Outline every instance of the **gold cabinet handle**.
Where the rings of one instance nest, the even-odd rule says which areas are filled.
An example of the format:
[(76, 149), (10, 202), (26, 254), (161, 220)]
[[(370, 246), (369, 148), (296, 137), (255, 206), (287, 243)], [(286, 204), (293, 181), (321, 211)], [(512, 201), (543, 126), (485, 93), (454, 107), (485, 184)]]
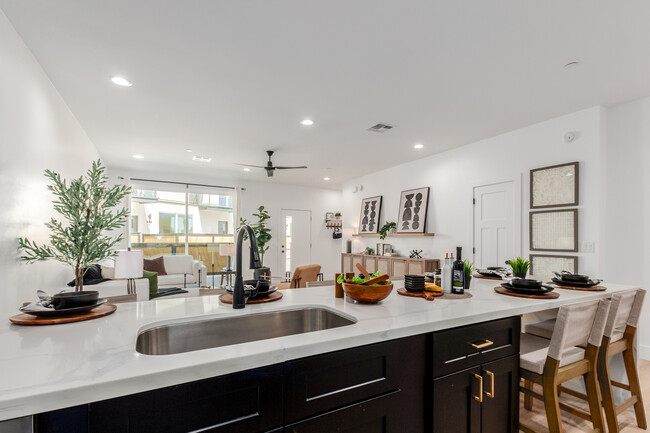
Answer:
[(474, 373), (474, 377), (479, 380), (479, 395), (477, 396), (473, 396), (475, 400), (482, 404), (483, 400), (483, 378), (481, 375)]
[(477, 349), (481, 349), (492, 345), (495, 343), (492, 341), (484, 338), (483, 343), (478, 344), (475, 342), (470, 342), (469, 344), (473, 347)]
[(489, 371), (485, 370), (485, 372), (490, 378), (491, 387), (490, 392), (486, 392), (486, 395), (490, 398), (495, 398), (495, 390), (494, 373)]

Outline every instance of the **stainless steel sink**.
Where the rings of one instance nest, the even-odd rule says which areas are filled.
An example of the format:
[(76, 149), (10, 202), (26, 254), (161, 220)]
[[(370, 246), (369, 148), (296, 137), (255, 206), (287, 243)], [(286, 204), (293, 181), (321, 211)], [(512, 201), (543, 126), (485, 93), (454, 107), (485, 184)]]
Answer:
[(145, 330), (138, 335), (136, 346), (137, 352), (148, 355), (168, 355), (262, 340), (347, 326), (356, 323), (356, 319), (344, 316), (324, 308), (311, 307), (309, 308), (289, 309), (248, 315), (181, 322), (159, 326)]

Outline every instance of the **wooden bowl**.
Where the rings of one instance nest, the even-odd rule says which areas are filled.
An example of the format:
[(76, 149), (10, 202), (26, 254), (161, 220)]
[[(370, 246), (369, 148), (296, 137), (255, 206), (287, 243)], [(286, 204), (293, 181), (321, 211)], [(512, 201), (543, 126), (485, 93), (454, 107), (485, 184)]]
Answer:
[(343, 283), (342, 285), (345, 293), (351, 298), (360, 303), (376, 303), (386, 298), (391, 292), (393, 288), (393, 284), (375, 285), (370, 285), (372, 286), (347, 283)]

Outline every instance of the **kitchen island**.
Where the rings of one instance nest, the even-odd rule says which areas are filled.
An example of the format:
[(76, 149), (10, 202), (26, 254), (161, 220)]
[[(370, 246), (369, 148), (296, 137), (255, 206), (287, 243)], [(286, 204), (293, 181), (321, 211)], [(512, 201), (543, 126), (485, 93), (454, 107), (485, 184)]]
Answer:
[[(308, 357), (485, 322), (489, 322), (557, 308), (562, 305), (610, 296), (613, 292), (635, 288), (630, 286), (602, 283), (609, 289), (605, 292), (587, 292), (558, 289), (559, 298), (549, 300), (525, 299), (496, 294), (493, 289), (498, 281), (475, 279), (472, 283), (472, 298), (459, 300), (437, 299), (433, 302), (398, 295), (395, 291), (378, 305), (362, 305), (335, 298), (333, 287), (286, 290), (281, 301), (248, 306), (242, 310), (234, 310), (215, 296), (150, 301), (119, 305), (117, 312), (101, 319), (71, 324), (39, 327), (22, 327), (10, 324), (7, 320), (0, 325), (0, 421), (56, 410), (171, 386), (279, 364)], [(137, 353), (135, 347), (138, 333), (154, 326), (180, 321), (250, 314), (305, 306), (318, 306), (334, 310), (356, 319), (358, 323), (333, 329), (172, 355), (150, 356)]]

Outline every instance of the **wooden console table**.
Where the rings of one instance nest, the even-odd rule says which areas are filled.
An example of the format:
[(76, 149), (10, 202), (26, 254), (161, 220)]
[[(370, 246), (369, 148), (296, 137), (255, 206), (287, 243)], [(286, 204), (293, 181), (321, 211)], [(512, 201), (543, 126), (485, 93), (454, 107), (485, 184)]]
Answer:
[(371, 274), (379, 270), (389, 274), (391, 278), (401, 278), (407, 274), (417, 274), (421, 275), (425, 272), (433, 272), (440, 267), (440, 259), (412, 259), (407, 257), (393, 256), (383, 256), (360, 254), (352, 254), (342, 253), (341, 260), (341, 269), (344, 274), (350, 272), (357, 273), (356, 264), (359, 263), (365, 267)]

